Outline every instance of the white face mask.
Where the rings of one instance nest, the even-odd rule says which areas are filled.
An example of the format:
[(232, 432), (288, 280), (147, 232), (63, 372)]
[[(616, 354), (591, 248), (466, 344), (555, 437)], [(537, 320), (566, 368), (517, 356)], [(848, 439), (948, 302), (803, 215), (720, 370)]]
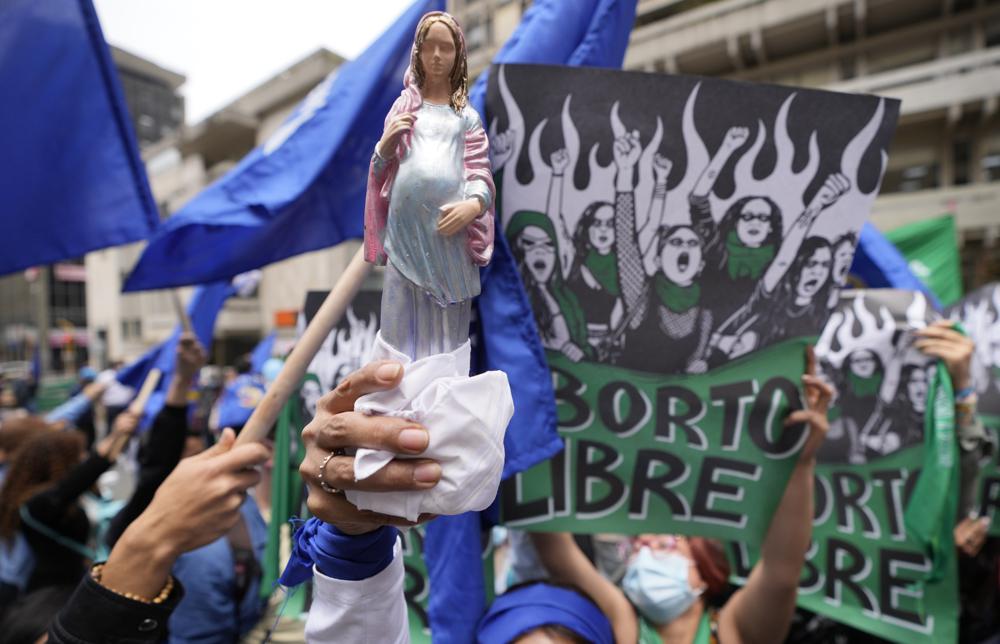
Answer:
[(682, 555), (674, 553), (656, 555), (647, 547), (643, 547), (636, 558), (629, 566), (622, 583), (625, 593), (644, 617), (657, 624), (667, 624), (686, 612), (696, 601), (701, 592), (693, 590), (689, 582), (689, 574), (690, 560)]

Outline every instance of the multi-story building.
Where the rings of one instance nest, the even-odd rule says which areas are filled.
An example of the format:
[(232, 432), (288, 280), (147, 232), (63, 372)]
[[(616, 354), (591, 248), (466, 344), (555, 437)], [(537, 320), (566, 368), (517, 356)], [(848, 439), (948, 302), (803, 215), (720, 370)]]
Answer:
[[(954, 213), (963, 245), (966, 288), (1000, 277), (1000, 117), (1000, 3), (996, 0), (638, 0), (637, 18), (623, 66), (630, 70), (712, 76), (889, 96), (902, 99), (901, 115), (880, 197), (874, 205), (873, 220), (883, 230), (944, 213)], [(449, 6), (466, 28), (471, 73), (479, 74), (515, 26), (526, 3), (509, 0), (451, 0)]]
[(184, 76), (161, 67), (150, 61), (117, 47), (110, 46), (112, 58), (116, 67), (139, 145), (143, 147), (173, 133), (184, 123), (184, 99), (178, 90), (186, 80)]
[[(163, 216), (170, 216), (267, 138), (280, 126), (306, 94), (345, 60), (321, 48), (198, 123), (180, 127), (142, 150), (153, 193)], [(97, 251), (87, 256), (87, 299), (88, 326), (92, 337), (106, 338), (106, 350), (93, 361), (134, 358), (151, 346), (166, 339), (178, 322), (172, 293), (164, 290), (121, 295), (121, 286), (140, 255), (143, 243)], [(342, 246), (296, 257), (265, 267), (256, 293), (248, 298), (230, 298), (217, 319), (212, 361), (218, 364), (229, 364), (252, 347), (267, 331), (280, 326), (293, 336), (295, 320), (309, 289), (329, 289), (353, 250)], [(190, 296), (191, 288), (180, 289), (182, 301)]]

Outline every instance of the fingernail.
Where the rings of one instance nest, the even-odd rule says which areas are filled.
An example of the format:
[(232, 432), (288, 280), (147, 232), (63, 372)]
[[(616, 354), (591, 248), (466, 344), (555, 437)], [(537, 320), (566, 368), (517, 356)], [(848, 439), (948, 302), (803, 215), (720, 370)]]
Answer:
[(414, 471), (414, 480), (419, 483), (435, 483), (440, 479), (441, 471), (440, 465), (436, 463), (425, 463), (416, 467)]
[(414, 452), (420, 452), (427, 448), (429, 437), (425, 430), (412, 428), (402, 430), (399, 435), (399, 444), (406, 450)]
[(389, 363), (381, 366), (376, 370), (376, 375), (379, 380), (386, 381), (392, 381), (396, 379), (402, 369), (401, 365), (394, 363)]

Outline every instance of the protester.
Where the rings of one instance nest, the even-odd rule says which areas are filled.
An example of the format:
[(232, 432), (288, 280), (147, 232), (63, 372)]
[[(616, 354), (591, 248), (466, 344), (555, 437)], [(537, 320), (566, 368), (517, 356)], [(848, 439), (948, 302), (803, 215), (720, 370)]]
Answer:
[[(139, 472), (136, 488), (126, 504), (113, 520), (106, 536), (107, 546), (112, 547), (131, 522), (142, 513), (151, 501), (156, 491), (181, 459), (188, 436), (187, 412), (188, 406), (188, 393), (206, 359), (204, 349), (193, 333), (183, 333), (178, 341), (175, 357), (175, 365), (162, 408), (155, 418), (149, 430), (143, 437), (138, 456)], [(205, 448), (202, 441), (197, 451)], [(200, 437), (194, 437), (200, 442)]]
[(239, 519), (246, 490), (258, 483), (260, 476), (254, 468), (268, 458), (267, 448), (257, 443), (234, 447), (235, 433), (226, 429), (216, 445), (199, 455), (183, 460), (160, 488), (148, 508), (128, 527), (114, 547), (106, 563), (96, 565), (77, 587), (75, 593), (50, 627), (48, 641), (53, 644), (78, 644), (82, 642), (159, 642), (165, 638), (167, 620), (184, 593), (182, 585), (170, 576), (171, 567), (181, 554), (210, 543), (225, 535)]
[(86, 561), (93, 555), (87, 546), (90, 534), (90, 523), (78, 500), (116, 460), (137, 427), (138, 417), (127, 413), (119, 416), (111, 433), (100, 441), (89, 456), (85, 456), (83, 437), (79, 432), (43, 432), (28, 439), (17, 451), (9, 468), (4, 486), (0, 493), (0, 537), (9, 544), (21, 533), (29, 545), (34, 556), (34, 566), (26, 586), (27, 592), (49, 586), (77, 583), (84, 573)]

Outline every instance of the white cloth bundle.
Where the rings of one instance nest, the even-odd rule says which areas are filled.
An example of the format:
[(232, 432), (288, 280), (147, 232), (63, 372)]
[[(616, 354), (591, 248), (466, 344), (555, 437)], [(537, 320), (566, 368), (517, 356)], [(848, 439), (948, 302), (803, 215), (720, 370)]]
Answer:
[[(420, 457), (436, 460), (442, 466), (442, 476), (437, 485), (429, 490), (394, 492), (345, 491), (346, 498), (360, 509), (401, 517), (414, 521), (423, 513), (450, 515), (485, 509), (494, 501), (500, 481), (504, 460), (503, 438), (508, 423), (513, 414), (513, 402), (506, 374), (498, 370), (469, 377), (471, 347), (468, 341), (451, 353), (433, 355), (414, 362), (385, 342), (379, 333), (372, 351), (371, 360), (396, 360), (404, 364), (404, 377), (396, 389), (364, 395), (355, 403), (355, 410), (363, 413), (401, 417), (416, 421), (426, 427), (430, 437), (428, 447)], [(355, 457), (355, 479), (360, 480), (370, 477), (399, 455), (383, 450), (359, 449)]]

